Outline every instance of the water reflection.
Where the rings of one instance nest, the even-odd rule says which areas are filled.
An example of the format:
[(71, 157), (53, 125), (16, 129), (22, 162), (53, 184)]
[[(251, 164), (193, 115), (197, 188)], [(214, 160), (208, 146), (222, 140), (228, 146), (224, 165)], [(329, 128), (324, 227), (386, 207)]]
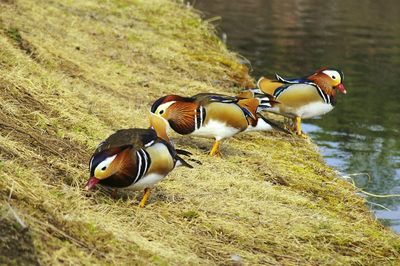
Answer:
[[(354, 1), (343, 0), (335, 1), (300, 0), (244, 0), (240, 1), (218, 0), (197, 0), (195, 7), (205, 12), (205, 17), (222, 16), (218, 28), (228, 36), (226, 44), (251, 61), (255, 76), (266, 75), (271, 77), (276, 72), (288, 77), (306, 74), (323, 65), (337, 66), (345, 72), (345, 85), (348, 90), (348, 95), (339, 98), (337, 107), (321, 119), (308, 120), (304, 128), (320, 146), (328, 164), (334, 166), (344, 173), (370, 173), (371, 180), (363, 176), (355, 177), (357, 183), (368, 191), (379, 194), (391, 194), (400, 193), (400, 94), (397, 89), (400, 79), (400, 1), (374, 1), (370, 0)], [(377, 216), (388, 222), (394, 230), (400, 231), (400, 198), (368, 198), (368, 201), (385, 206), (395, 211), (390, 212), (372, 204)]]

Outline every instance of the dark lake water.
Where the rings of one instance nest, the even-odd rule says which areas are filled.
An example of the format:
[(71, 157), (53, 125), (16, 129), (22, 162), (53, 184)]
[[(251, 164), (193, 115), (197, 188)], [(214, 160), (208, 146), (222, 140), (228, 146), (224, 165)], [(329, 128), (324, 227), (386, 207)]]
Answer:
[[(337, 106), (333, 111), (320, 118), (305, 120), (304, 129), (318, 145), (327, 163), (346, 175), (360, 173), (366, 174), (352, 176), (358, 186), (369, 192), (377, 194), (400, 194), (400, 8), (400, 1), (346, 0), (328, 1), (306, 0), (244, 0), (240, 1), (220, 0), (197, 0), (194, 4), (195, 8), (201, 10), (205, 19), (221, 16), (220, 20), (215, 21), (220, 36), (226, 34), (228, 47), (248, 59), (251, 63), (253, 70), (252, 75), (256, 77), (263, 75), (271, 77), (278, 73), (285, 77), (296, 77), (308, 74), (321, 66), (334, 66), (343, 70), (345, 77), (344, 83), (347, 90), (347, 95), (339, 95)], [(382, 222), (400, 233), (400, 197), (385, 198), (367, 197), (368, 203)]]

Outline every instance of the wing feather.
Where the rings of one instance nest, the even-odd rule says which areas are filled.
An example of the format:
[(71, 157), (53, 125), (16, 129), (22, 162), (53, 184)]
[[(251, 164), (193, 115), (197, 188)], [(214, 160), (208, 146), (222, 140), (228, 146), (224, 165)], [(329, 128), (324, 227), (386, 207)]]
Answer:
[(263, 77), (259, 79), (259, 80), (257, 83), (258, 88), (263, 92), (275, 96), (275, 91), (285, 85), (286, 84), (278, 81), (271, 80)]
[(134, 128), (132, 129), (122, 129), (117, 131), (113, 134), (109, 136), (106, 140), (100, 143), (96, 149), (95, 154), (102, 152), (102, 151), (114, 148), (120, 148), (126, 146), (133, 146), (136, 150), (144, 147), (150, 143), (158, 139), (156, 132), (152, 129), (144, 129)]

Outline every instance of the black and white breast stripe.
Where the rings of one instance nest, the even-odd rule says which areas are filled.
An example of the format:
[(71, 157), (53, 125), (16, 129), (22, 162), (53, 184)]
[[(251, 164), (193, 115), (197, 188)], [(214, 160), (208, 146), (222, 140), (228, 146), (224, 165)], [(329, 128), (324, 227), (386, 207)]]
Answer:
[(324, 101), (325, 103), (330, 104), (331, 104), (331, 101), (330, 96), (325, 93), (319, 86), (314, 83), (311, 84), (316, 87), (319, 94)]
[(199, 106), (195, 111), (195, 130), (201, 129), (200, 128), (203, 124), (205, 118), (206, 112), (204, 107), (203, 106)]
[(151, 141), (145, 144), (144, 146), (147, 147), (151, 146), (151, 145), (156, 141), (152, 140)]
[(135, 183), (141, 179), (147, 172), (148, 168), (150, 167), (151, 161), (149, 154), (143, 149), (141, 149), (136, 152), (137, 158), (137, 173), (133, 183)]

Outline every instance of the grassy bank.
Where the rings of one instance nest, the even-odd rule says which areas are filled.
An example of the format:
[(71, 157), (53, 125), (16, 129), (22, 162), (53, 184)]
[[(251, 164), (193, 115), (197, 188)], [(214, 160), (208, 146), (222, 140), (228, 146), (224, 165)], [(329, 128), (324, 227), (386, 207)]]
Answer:
[(35, 261), (41, 264), (168, 264), (295, 264), (368, 264), (375, 265), (399, 263), (400, 239), (376, 222), (352, 186), (338, 177), (322, 160), (315, 146), (301, 139), (278, 133), (259, 133), (243, 134), (224, 143), (222, 147), (223, 158), (209, 158), (206, 154), (213, 141), (207, 139), (173, 136), (177, 146), (192, 151), (194, 158), (203, 162), (194, 169), (178, 168), (156, 187), (145, 209), (136, 207), (142, 193), (126, 194), (121, 192), (115, 200), (104, 190), (86, 194), (82, 189), (88, 177), (88, 160), (96, 145), (116, 129), (130, 127), (148, 127), (147, 112), (153, 100), (166, 93), (189, 95), (202, 91), (230, 93), (253, 82), (235, 56), (215, 37), (210, 26), (191, 9), (181, 4), (165, 0), (60, 1), (0, 0), (0, 216), (1, 241), (0, 262), (30, 264)]

